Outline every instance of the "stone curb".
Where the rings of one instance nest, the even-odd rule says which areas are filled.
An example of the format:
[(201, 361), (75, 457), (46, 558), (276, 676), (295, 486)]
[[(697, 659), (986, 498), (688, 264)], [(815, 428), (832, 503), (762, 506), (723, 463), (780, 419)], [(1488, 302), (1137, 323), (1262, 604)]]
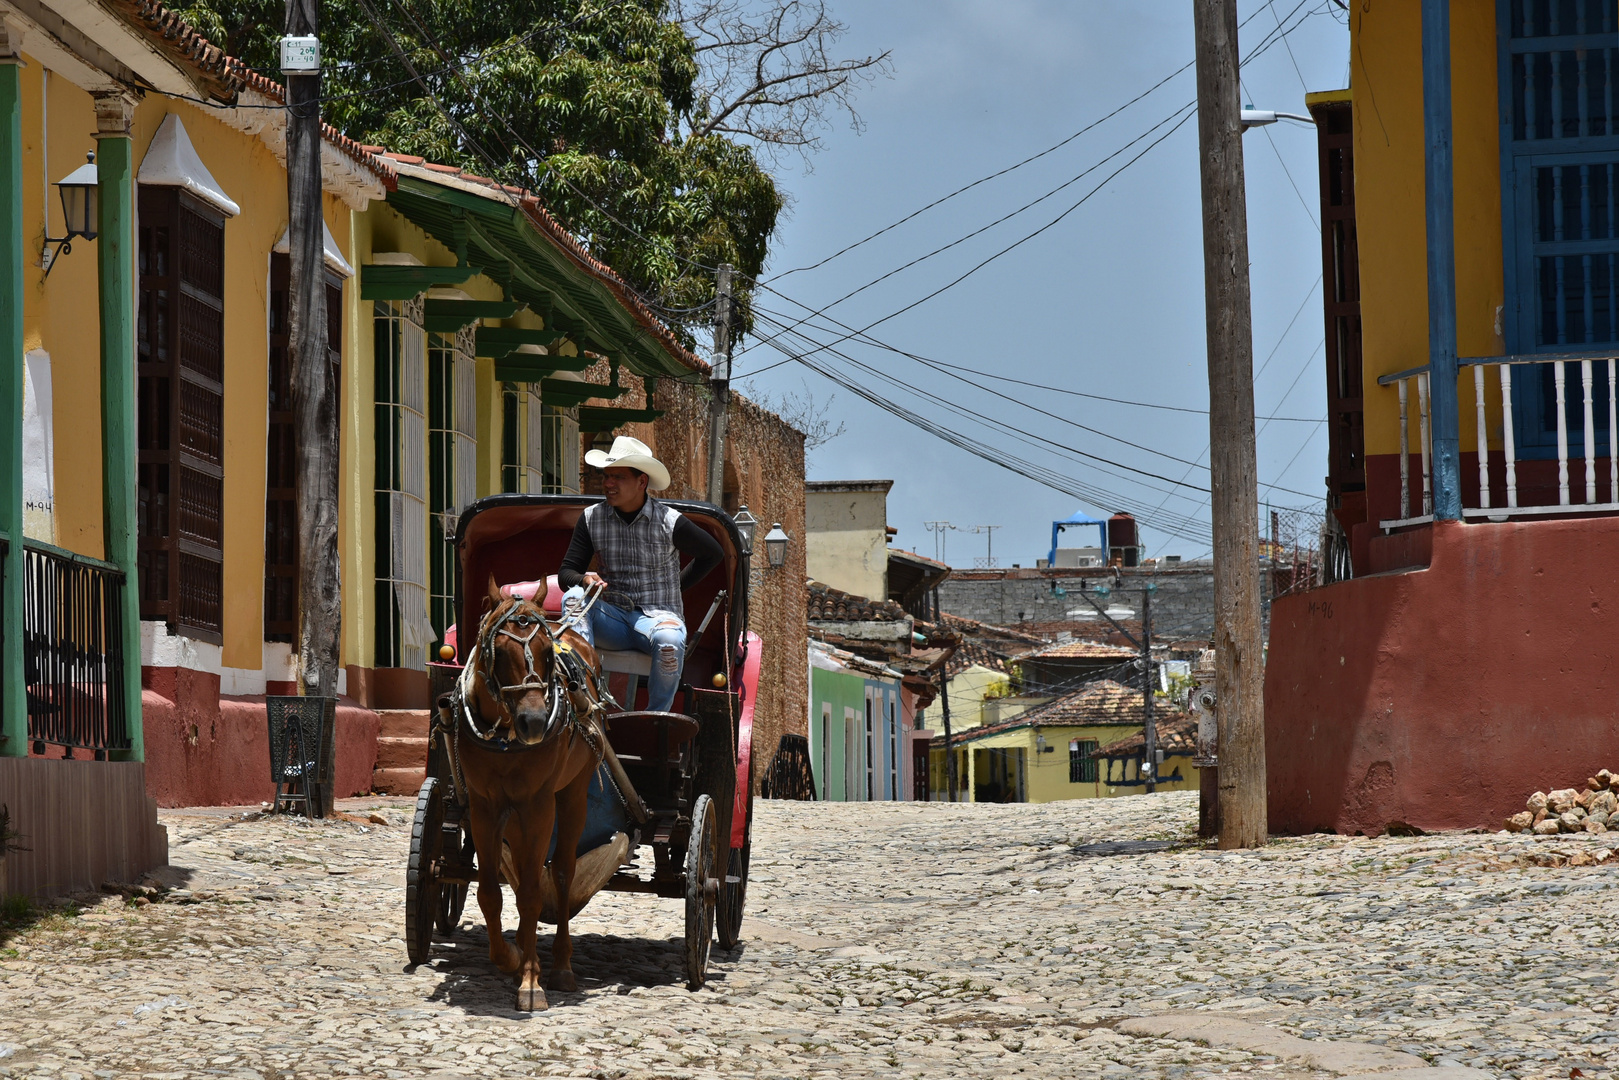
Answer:
[(1491, 1073), (1463, 1066), (1430, 1066), (1420, 1057), (1373, 1044), (1322, 1040), (1306, 1040), (1265, 1025), (1201, 1013), (1170, 1013), (1125, 1020), (1118, 1025), (1119, 1032), (1140, 1037), (1170, 1038), (1204, 1043), (1212, 1047), (1239, 1049), (1273, 1056), (1341, 1076), (1358, 1076), (1376, 1073), (1379, 1080), (1494, 1080)]

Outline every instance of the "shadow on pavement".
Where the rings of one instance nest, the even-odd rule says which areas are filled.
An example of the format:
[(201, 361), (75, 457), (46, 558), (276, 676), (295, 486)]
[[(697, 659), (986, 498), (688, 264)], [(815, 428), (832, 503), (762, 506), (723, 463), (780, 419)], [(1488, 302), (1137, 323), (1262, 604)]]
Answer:
[[(661, 940), (586, 932), (574, 934), (572, 965), (579, 989), (572, 993), (546, 990), (552, 1008), (582, 1004), (594, 996), (611, 993), (629, 994), (634, 988), (686, 984), (684, 939), (673, 938)], [(497, 1016), (527, 1015), (514, 1012), (515, 978), (500, 973), (489, 960), (486, 932), (481, 924), (462, 925), (450, 939), (435, 939), (427, 966), (442, 975), (439, 984), (428, 997), (470, 1012)], [(728, 952), (713, 948), (707, 977), (711, 983), (725, 980), (725, 966), (741, 958), (744, 946)], [(539, 956), (549, 975), (551, 936), (543, 926), (539, 941)], [(505, 938), (515, 944), (515, 931), (507, 930)]]

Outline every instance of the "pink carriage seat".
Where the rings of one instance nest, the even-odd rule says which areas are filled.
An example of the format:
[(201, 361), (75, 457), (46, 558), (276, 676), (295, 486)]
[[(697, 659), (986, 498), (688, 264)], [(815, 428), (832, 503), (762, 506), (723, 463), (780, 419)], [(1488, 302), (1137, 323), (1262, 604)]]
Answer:
[(516, 597), (533, 602), (543, 589), (543, 601), (540, 606), (545, 613), (552, 615), (561, 615), (563, 591), (559, 586), (556, 575), (550, 575), (542, 580), (511, 583), (501, 587), (501, 594), (510, 597)]
[[(544, 588), (544, 598), (541, 608), (547, 615), (560, 616), (562, 611), (563, 590), (559, 586), (556, 575), (550, 575), (542, 581), (534, 581), (510, 583), (501, 587), (502, 594), (532, 601)], [(650, 655), (636, 651), (624, 651), (598, 650), (598, 655), (605, 671), (643, 677), (650, 676)], [(630, 683), (627, 694), (633, 697), (635, 690), (635, 683)]]

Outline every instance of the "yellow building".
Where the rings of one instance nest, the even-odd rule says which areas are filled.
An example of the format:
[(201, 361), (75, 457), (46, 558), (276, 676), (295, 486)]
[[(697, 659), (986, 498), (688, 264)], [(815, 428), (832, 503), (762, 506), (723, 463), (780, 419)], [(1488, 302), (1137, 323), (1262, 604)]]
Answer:
[[(1610, 554), (1619, 531), (1619, 236), (1613, 202), (1619, 170), (1619, 5), (1555, 0), (1432, 0), (1350, 6), (1349, 86), (1308, 96), (1319, 142), (1329, 500), (1334, 529), (1333, 584), (1280, 596), (1272, 608), (1264, 707), (1269, 820), (1272, 831), (1380, 832), (1394, 821), (1429, 829), (1499, 824), (1545, 776), (1583, 780), (1619, 750), (1608, 684), (1619, 597)], [(1468, 748), (1467, 773), (1481, 779), (1460, 793), (1440, 775), (1460, 748)]]
[[(294, 691), (298, 618), (294, 451), (287, 352), (287, 186), (281, 87), (223, 55), (155, 2), (91, 3), (98, 15), (6, 5), (0, 44), (1, 335), (16, 359), (0, 380), (0, 404), (17, 416), (0, 455), (0, 598), (0, 756), (127, 758), (142, 775), (131, 782), (167, 805), (254, 802), (269, 796), (263, 695)], [(460, 509), (491, 492), (577, 492), (583, 444), (657, 419), (656, 380), (691, 379), (705, 369), (607, 268), (592, 258), (530, 196), (445, 167), (360, 146), (326, 128), (321, 154), (329, 351), (340, 389), (339, 544), (343, 587), (337, 787), (340, 794), (370, 789), (380, 708), (428, 706), (427, 659), (452, 621), (457, 568), (452, 538)], [(803, 511), (783, 477), (755, 506), (797, 529)], [(662, 451), (684, 477), (693, 463), (675, 445)], [(727, 466), (727, 492), (760, 486)], [(731, 449), (752, 455), (745, 416)], [(53, 659), (39, 649), (78, 633)], [(46, 587), (70, 601), (34, 602)], [(690, 441), (682, 413), (675, 438)]]
[[(1017, 713), (1009, 718), (972, 728), (951, 737), (964, 801), (995, 802), (1043, 802), (1137, 794), (1145, 790), (1141, 774), (1144, 706), (1141, 691), (1104, 680)], [(1158, 703), (1154, 713), (1162, 759), (1157, 768), (1157, 790), (1181, 790), (1198, 787), (1198, 772), (1191, 762), (1191, 728), (1186, 715), (1164, 703)], [(937, 790), (944, 791), (942, 742), (932, 758)]]

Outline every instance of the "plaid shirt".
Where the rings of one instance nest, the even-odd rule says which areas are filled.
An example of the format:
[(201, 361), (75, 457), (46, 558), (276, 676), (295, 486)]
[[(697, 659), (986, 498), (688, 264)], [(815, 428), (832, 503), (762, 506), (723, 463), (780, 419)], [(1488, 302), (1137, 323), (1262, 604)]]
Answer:
[(606, 502), (590, 505), (585, 511), (585, 521), (599, 560), (600, 572), (608, 584), (603, 600), (620, 608), (654, 614), (669, 613), (684, 621), (680, 559), (673, 541), (673, 531), (680, 518), (679, 512), (649, 495), (637, 515), (627, 523)]

